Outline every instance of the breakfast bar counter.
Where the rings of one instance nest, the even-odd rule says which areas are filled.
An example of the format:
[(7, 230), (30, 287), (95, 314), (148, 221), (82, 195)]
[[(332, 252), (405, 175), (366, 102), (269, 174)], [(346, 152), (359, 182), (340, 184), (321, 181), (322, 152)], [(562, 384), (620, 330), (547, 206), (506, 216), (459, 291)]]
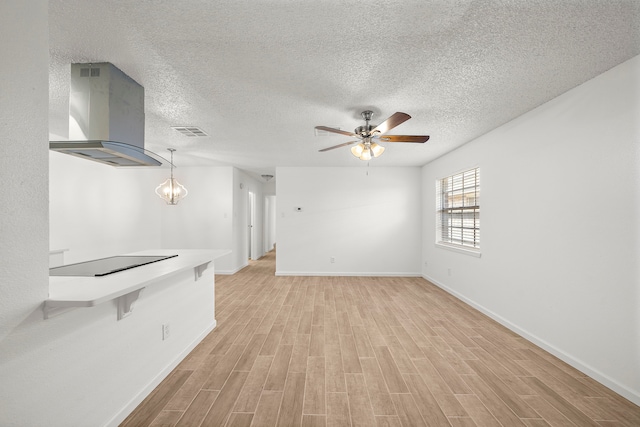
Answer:
[(187, 270), (193, 270), (195, 282), (199, 279), (206, 268), (213, 267), (211, 263), (216, 259), (232, 252), (228, 250), (163, 249), (159, 250), (149, 250), (128, 254), (128, 256), (167, 256), (178, 255), (159, 261), (99, 277), (87, 276), (49, 276), (49, 297), (44, 304), (44, 317), (48, 318), (74, 307), (91, 307), (112, 300), (117, 300), (118, 306), (118, 320), (132, 313), (133, 305), (143, 289), (172, 276)]

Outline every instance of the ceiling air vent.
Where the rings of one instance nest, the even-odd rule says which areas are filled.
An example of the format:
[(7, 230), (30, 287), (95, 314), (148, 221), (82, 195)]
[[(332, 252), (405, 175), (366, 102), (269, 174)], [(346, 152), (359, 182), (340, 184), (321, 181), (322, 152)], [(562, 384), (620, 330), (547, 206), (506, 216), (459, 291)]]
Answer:
[(100, 75), (100, 68), (80, 68), (80, 77), (99, 77)]
[(204, 137), (209, 135), (204, 132), (204, 131), (197, 127), (193, 126), (172, 126), (171, 128), (181, 133), (186, 136), (191, 137)]

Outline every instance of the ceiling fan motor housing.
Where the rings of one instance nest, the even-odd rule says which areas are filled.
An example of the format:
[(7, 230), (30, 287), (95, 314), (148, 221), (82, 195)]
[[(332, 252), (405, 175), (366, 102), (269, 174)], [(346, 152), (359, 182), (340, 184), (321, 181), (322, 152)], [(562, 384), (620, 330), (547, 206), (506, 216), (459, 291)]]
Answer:
[(353, 132), (363, 138), (371, 136), (371, 132), (375, 127), (375, 126), (367, 124), (366, 125), (357, 127)]

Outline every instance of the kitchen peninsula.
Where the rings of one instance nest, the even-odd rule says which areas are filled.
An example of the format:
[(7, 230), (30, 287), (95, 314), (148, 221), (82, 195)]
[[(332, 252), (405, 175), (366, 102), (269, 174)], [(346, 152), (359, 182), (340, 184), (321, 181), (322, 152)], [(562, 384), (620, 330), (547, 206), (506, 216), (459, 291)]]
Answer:
[[(133, 310), (133, 305), (143, 289), (161, 282), (186, 270), (193, 270), (195, 282), (199, 279), (207, 268), (214, 268), (210, 264), (216, 259), (231, 252), (227, 250), (165, 250), (149, 250), (125, 255), (129, 257), (167, 256), (171, 258), (97, 277), (93, 275), (51, 275), (49, 281), (49, 297), (44, 306), (44, 317), (48, 318), (74, 307), (91, 307), (112, 300), (116, 300), (118, 307), (118, 320), (130, 315)], [(61, 269), (56, 267), (50, 271)]]
[[(76, 425), (70, 419), (83, 420), (84, 425), (118, 426), (135, 407), (187, 357), (216, 326), (215, 311), (215, 283), (214, 266), (215, 260), (229, 253), (229, 250), (162, 249), (137, 252), (125, 256), (177, 256), (100, 277), (64, 276), (49, 276), (49, 297), (44, 304), (45, 320), (40, 320), (43, 332), (35, 351), (22, 355), (21, 361), (32, 361), (32, 366), (46, 366), (46, 369), (35, 369), (33, 375), (46, 383), (58, 384), (66, 392), (65, 401), (79, 402), (77, 406), (83, 413), (77, 413), (62, 405), (51, 405), (40, 425)], [(55, 414), (57, 422), (50, 422), (51, 414)], [(25, 389), (21, 394), (29, 395)]]

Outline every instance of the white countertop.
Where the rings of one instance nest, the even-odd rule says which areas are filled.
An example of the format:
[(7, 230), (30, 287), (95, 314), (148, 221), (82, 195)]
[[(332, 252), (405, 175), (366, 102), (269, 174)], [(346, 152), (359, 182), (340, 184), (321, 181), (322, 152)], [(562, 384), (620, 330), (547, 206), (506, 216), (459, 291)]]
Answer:
[(179, 254), (175, 257), (102, 277), (49, 276), (49, 299), (45, 301), (45, 307), (50, 308), (79, 307), (90, 307), (126, 295), (150, 285), (151, 283), (189, 269), (196, 269), (232, 252), (228, 250), (209, 250), (164, 249), (160, 250), (148, 250), (124, 255), (168, 255)]

